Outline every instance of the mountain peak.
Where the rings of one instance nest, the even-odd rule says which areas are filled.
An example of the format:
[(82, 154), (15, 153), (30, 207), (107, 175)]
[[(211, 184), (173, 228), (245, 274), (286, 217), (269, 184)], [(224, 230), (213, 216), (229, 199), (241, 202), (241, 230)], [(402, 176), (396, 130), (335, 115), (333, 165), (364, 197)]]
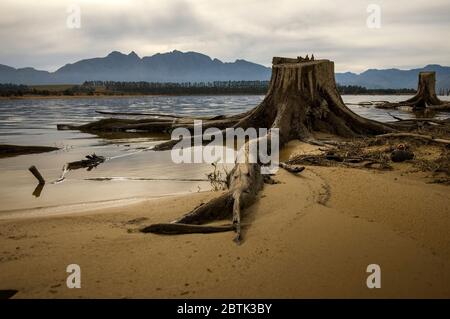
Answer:
[(106, 56), (108, 57), (113, 57), (124, 56), (124, 54), (118, 51), (113, 51)]
[(128, 54), (128, 58), (129, 57), (137, 59), (141, 59), (140, 58), (135, 52), (136, 51), (132, 51)]

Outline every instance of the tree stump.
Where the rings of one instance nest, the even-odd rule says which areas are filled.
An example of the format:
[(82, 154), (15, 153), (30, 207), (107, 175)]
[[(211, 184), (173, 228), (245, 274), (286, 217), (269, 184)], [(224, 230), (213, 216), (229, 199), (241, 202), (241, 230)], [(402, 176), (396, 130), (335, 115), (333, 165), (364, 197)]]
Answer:
[(441, 101), (437, 96), (435, 91), (436, 75), (434, 71), (428, 71), (419, 73), (418, 86), (417, 93), (411, 98), (405, 101), (394, 103), (385, 103), (376, 107), (381, 108), (394, 108), (402, 106), (407, 106), (411, 107), (415, 110), (423, 110), (427, 109), (440, 110), (450, 110), (450, 103)]
[[(293, 139), (308, 140), (314, 139), (314, 132), (325, 132), (347, 137), (365, 136), (392, 132), (396, 131), (392, 126), (363, 118), (354, 113), (346, 107), (336, 87), (333, 62), (328, 60), (312, 60), (300, 58), (294, 59), (275, 57), (273, 61), (272, 75), (269, 88), (265, 98), (257, 107), (250, 111), (233, 117), (233, 122), (229, 122), (229, 127), (240, 128), (279, 128), (280, 146)], [(229, 191), (215, 199), (196, 208), (187, 214), (169, 224), (157, 224), (144, 228), (143, 231), (164, 234), (221, 231), (234, 230), (238, 233), (234, 241), (239, 242), (241, 238), (240, 231), (241, 218), (246, 217), (241, 213), (256, 200), (258, 192), (262, 188), (263, 182), (259, 164), (249, 163), (247, 159), (246, 163), (237, 163), (230, 174), (228, 183)], [(198, 226), (214, 220), (231, 218), (233, 227), (223, 227), (219, 229), (212, 229), (207, 225), (204, 230)], [(170, 150), (177, 141), (170, 141), (156, 146), (156, 150)], [(248, 145), (255, 141), (249, 140), (245, 146), (248, 158)], [(180, 227), (173, 227), (177, 223), (181, 223)]]

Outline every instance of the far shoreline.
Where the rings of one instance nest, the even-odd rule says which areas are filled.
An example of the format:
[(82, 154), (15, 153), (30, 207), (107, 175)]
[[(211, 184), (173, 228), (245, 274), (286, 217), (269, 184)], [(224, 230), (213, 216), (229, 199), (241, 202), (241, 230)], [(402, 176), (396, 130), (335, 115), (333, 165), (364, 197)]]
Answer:
[[(85, 94), (81, 95), (35, 95), (13, 96), (8, 97), (4, 96), (0, 96), (0, 100), (31, 100), (36, 99), (36, 100), (59, 99), (67, 99), (88, 98), (93, 99), (116, 98), (132, 98), (155, 97), (162, 97), (185, 96), (250, 96), (248, 95), (257, 96), (264, 96), (264, 94), (248, 94), (238, 93), (234, 94), (228, 93), (222, 94), (130, 94), (116, 95), (114, 94), (110, 95), (106, 94), (98, 95), (89, 95)], [(373, 93), (369, 94), (344, 94), (342, 95), (363, 96), (404, 96), (415, 95), (413, 94), (402, 93), (388, 94), (380, 94)]]

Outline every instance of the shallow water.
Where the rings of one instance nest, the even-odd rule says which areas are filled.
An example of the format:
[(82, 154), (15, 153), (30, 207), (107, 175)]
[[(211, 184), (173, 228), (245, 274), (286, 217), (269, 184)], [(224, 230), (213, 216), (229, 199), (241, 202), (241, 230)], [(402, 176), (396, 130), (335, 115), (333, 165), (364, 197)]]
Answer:
[[(0, 144), (37, 145), (58, 146), (60, 150), (48, 153), (28, 155), (1, 159), (0, 218), (12, 212), (33, 212), (60, 208), (66, 210), (73, 205), (118, 200), (136, 199), (153, 196), (202, 191), (210, 189), (208, 181), (167, 181), (131, 180), (137, 178), (168, 179), (172, 178), (195, 179), (204, 179), (212, 170), (211, 164), (174, 164), (170, 157), (170, 152), (141, 151), (162, 140), (156, 137), (124, 138), (117, 136), (104, 138), (75, 131), (56, 131), (56, 123), (80, 124), (112, 116), (97, 114), (96, 110), (119, 112), (155, 112), (198, 115), (236, 114), (250, 109), (255, 106), (262, 100), (264, 96), (156, 96), (152, 97), (43, 99), (17, 100), (0, 100)], [(32, 195), (37, 183), (35, 179), (27, 170), (29, 166), (36, 165), (48, 182), (55, 180), (60, 176), (65, 163), (79, 160), (91, 153), (108, 157), (117, 157), (100, 165), (89, 172), (81, 169), (69, 172), (65, 181), (57, 184), (47, 183), (38, 198)], [(385, 111), (369, 107), (348, 105), (353, 111), (365, 117), (381, 121), (392, 121), (392, 117)], [(344, 102), (349, 103), (378, 100), (395, 101), (405, 100), (406, 96), (343, 96)], [(413, 118), (414, 114), (406, 110), (389, 110), (391, 114), (404, 118)], [(85, 180), (99, 177), (122, 177), (118, 180), (104, 181)], [(450, 100), (449, 96), (441, 99)], [(437, 117), (445, 117), (443, 113)]]

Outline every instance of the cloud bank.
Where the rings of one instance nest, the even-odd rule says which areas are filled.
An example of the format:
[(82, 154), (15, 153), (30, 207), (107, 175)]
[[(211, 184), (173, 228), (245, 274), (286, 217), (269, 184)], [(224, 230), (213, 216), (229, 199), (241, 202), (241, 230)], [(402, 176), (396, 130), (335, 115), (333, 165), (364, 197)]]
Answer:
[[(114, 49), (126, 53), (134, 50), (141, 56), (175, 50), (202, 52), (225, 61), (233, 61), (240, 58), (270, 66), (272, 56), (295, 56), (313, 53), (316, 57), (333, 59), (336, 63), (336, 70), (360, 72), (368, 68), (411, 68), (433, 63), (449, 65), (450, 42), (446, 41), (450, 27), (450, 2), (446, 0), (425, 1), (325, 0), (319, 2), (308, 0), (257, 0), (171, 0), (165, 1), (143, 0), (99, 0), (59, 1), (1, 0), (0, 38), (1, 42), (0, 63), (18, 67), (30, 66), (52, 71), (63, 65), (80, 59), (106, 55)], [(377, 29), (368, 28), (366, 22), (369, 15), (366, 8), (372, 3), (379, 5), (381, 10), (381, 27)], [(71, 29), (66, 26), (69, 5), (78, 5), (81, 10), (81, 29)]]

